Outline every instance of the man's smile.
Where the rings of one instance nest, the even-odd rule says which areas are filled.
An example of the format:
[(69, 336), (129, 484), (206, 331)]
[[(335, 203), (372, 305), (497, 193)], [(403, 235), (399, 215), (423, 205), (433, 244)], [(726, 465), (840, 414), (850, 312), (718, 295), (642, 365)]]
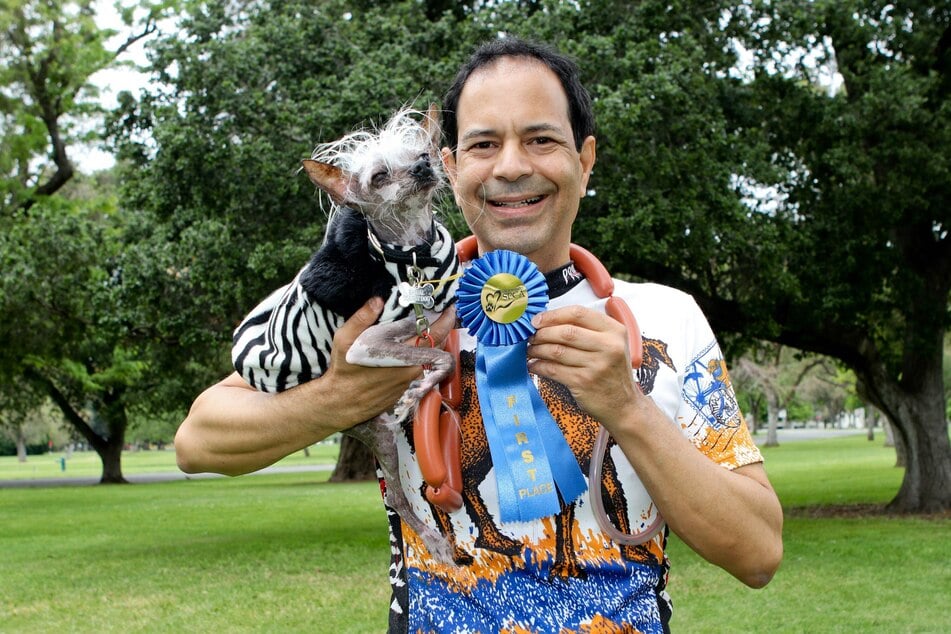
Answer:
[(505, 208), (516, 209), (530, 206), (542, 201), (546, 197), (543, 195), (529, 197), (516, 199), (503, 200), (497, 199), (488, 199), (487, 202), (494, 207), (499, 208)]

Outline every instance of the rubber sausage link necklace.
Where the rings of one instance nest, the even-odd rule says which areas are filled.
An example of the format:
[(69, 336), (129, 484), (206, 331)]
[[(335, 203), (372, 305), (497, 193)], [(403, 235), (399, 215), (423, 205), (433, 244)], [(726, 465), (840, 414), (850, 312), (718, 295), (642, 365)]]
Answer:
[[(454, 329), (446, 341), (446, 350), (454, 356), (456, 361), (453, 373), (440, 386), (440, 390), (430, 392), (420, 402), (414, 421), (414, 441), (417, 458), (426, 486), (426, 497), (432, 504), (449, 513), (459, 510), (462, 506), (461, 445), (460, 418), (456, 410), (461, 403), (461, 374), (459, 360), (459, 331)], [(602, 263), (589, 251), (575, 244), (570, 244), (570, 257), (576, 268), (588, 281), (597, 297), (606, 299), (605, 313), (620, 322), (627, 328), (633, 369), (639, 368), (642, 362), (642, 343), (639, 328), (632, 312), (624, 301), (613, 296), (614, 281)], [(606, 515), (602, 495), (602, 487), (590, 483), (601, 483), (602, 467), (610, 437), (606, 429), (601, 426), (594, 446), (589, 473), (589, 493), (595, 518), (603, 531), (615, 542), (622, 545), (638, 545), (651, 539), (663, 527), (663, 518), (656, 512), (654, 520), (642, 530), (628, 534), (618, 530)], [(460, 261), (468, 261), (478, 256), (477, 241), (473, 235), (456, 243)]]

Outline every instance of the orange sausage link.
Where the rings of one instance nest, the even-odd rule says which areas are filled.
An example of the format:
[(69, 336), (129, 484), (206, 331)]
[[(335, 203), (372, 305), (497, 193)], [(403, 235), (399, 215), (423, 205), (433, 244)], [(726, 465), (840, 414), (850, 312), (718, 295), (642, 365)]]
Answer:
[(420, 402), (415, 415), (413, 429), (413, 436), (417, 459), (424, 479), (428, 484), (434, 487), (441, 487), (446, 481), (448, 476), (441, 445), (440, 432), (440, 419), (441, 397), (438, 391), (433, 390), (426, 394)]
[(461, 443), (460, 419), (457, 412), (451, 408), (444, 408), (439, 417), (440, 436), (441, 440), (443, 463), (447, 468), (447, 479), (439, 485), (428, 484), (425, 494), (427, 499), (434, 505), (448, 513), (454, 512), (462, 508)]
[(449, 513), (455, 512), (461, 508), (463, 503), (460, 493), (447, 486), (437, 487), (427, 486), (425, 496), (435, 506)]
[(613, 296), (608, 298), (605, 308), (606, 314), (623, 324), (626, 328), (629, 336), (629, 347), (630, 349), (632, 368), (640, 368), (643, 358), (643, 349), (641, 336), (637, 322), (629, 306), (622, 300)]
[(470, 235), (460, 240), (456, 243), (457, 255), (461, 262), (466, 262), (475, 259), (478, 255), (478, 244), (474, 235)]
[(571, 243), (569, 257), (574, 263), (578, 271), (582, 273), (590, 284), (596, 295), (602, 298), (611, 296), (614, 290), (614, 282), (610, 274), (601, 262), (588, 250), (578, 245)]

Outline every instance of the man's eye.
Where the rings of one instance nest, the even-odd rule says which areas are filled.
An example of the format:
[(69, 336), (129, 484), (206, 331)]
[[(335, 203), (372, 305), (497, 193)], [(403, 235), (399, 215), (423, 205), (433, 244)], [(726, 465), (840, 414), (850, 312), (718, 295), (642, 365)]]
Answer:
[(471, 150), (486, 150), (491, 149), (492, 145), (492, 141), (482, 141), (471, 144), (468, 149)]
[(533, 144), (540, 145), (551, 143), (554, 141), (549, 137), (535, 137), (532, 141)]
[(386, 171), (375, 172), (371, 177), (371, 182), (372, 186), (376, 187), (380, 187), (384, 185), (388, 177), (388, 172)]

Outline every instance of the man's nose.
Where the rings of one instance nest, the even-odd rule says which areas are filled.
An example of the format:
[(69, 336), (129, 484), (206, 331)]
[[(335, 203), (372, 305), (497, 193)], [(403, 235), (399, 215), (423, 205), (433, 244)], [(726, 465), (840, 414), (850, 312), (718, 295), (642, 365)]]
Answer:
[(498, 178), (513, 182), (524, 176), (529, 175), (532, 171), (532, 166), (528, 156), (524, 148), (521, 143), (512, 142), (510, 143), (504, 143), (500, 148), (496, 156), (496, 160), (493, 169), (493, 175)]

